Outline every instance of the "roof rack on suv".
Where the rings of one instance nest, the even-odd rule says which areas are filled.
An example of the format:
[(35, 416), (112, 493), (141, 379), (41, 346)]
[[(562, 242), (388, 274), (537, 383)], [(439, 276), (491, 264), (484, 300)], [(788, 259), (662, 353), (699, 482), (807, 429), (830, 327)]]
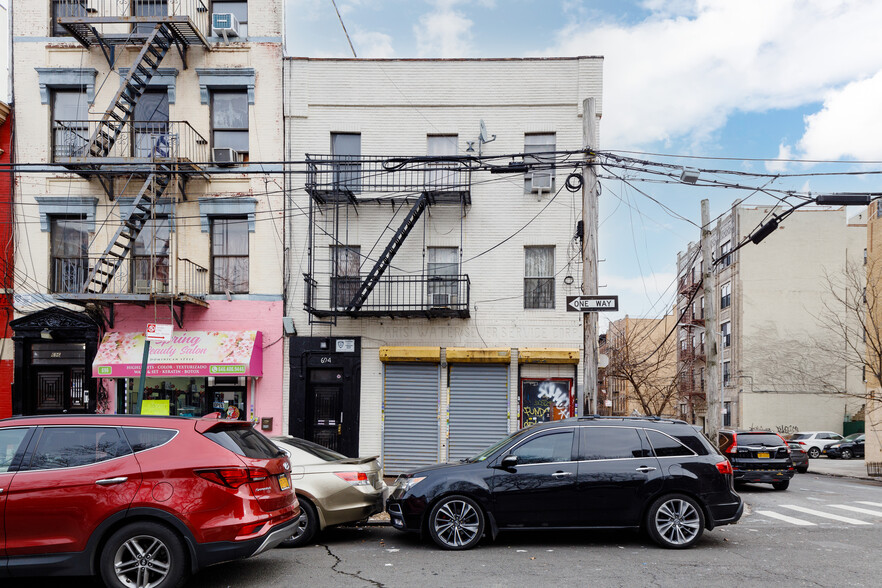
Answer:
[(609, 416), (593, 414), (576, 417), (580, 420), (637, 420), (657, 422), (667, 422), (677, 424), (689, 424), (684, 421), (679, 419), (667, 418), (656, 416)]

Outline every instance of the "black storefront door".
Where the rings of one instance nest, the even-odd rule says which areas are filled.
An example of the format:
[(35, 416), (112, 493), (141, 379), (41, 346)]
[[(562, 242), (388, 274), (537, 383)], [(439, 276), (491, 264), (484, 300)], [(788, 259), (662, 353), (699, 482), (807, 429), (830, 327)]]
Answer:
[(340, 451), (340, 438), (342, 434), (343, 416), (341, 409), (341, 397), (343, 377), (343, 369), (314, 369), (309, 372), (310, 379), (307, 396), (307, 414), (309, 418), (308, 423), (307, 438), (316, 443), (336, 451)]
[(71, 413), (79, 413), (86, 412), (88, 404), (84, 388), (84, 369), (77, 367), (40, 368), (34, 367), (34, 379), (36, 386), (35, 413), (40, 414)]

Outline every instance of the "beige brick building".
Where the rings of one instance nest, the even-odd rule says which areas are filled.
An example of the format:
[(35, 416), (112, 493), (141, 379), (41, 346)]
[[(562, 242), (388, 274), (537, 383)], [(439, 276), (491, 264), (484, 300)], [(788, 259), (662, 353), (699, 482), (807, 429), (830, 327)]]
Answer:
[(604, 354), (609, 357), (609, 364), (605, 371), (604, 389), (601, 393), (601, 400), (609, 400), (603, 414), (625, 416), (633, 414), (678, 417), (677, 368), (676, 340), (670, 334), (675, 331), (676, 316), (671, 314), (659, 319), (626, 317), (609, 323), (607, 331)]
[[(222, 410), (237, 418), (277, 417), (268, 430), (281, 433), (283, 268), (281, 175), (271, 176), (272, 168), (246, 165), (248, 161), (281, 161), (283, 153), (281, 98), (284, 0), (262, 2), (183, 0), (174, 3), (155, 0), (90, 1), (88, 11), (79, 0), (14, 0), (13, 54), (17, 160), (27, 164), (16, 176), (16, 389), (13, 397), (15, 413), (130, 411), (138, 409), (131, 357), (109, 358), (106, 365), (92, 365), (102, 339), (112, 335), (122, 347), (142, 349), (146, 323), (171, 324), (182, 342), (153, 347), (144, 398), (173, 414), (196, 415)], [(250, 350), (232, 366), (219, 353), (232, 341)]]
[[(716, 263), (713, 276), (722, 346), (718, 358), (722, 370), (724, 427), (772, 429), (781, 433), (814, 430), (842, 431), (844, 419), (861, 411), (864, 385), (861, 370), (826, 351), (833, 335), (830, 326), (846, 319), (846, 309), (836, 304), (829, 283), (841, 278), (850, 265), (861, 265), (866, 241), (865, 213), (846, 218), (846, 209), (800, 209), (788, 217), (777, 230), (758, 245), (751, 244), (732, 252), (761, 224), (782, 208), (737, 205), (714, 226), (712, 238)], [(705, 362), (709, 337), (705, 336), (704, 301), (699, 284), (702, 273), (698, 243), (692, 243), (678, 255), (678, 309), (681, 327), (678, 335), (679, 365), (682, 373), (680, 407), (681, 417), (701, 425), (704, 421)]]

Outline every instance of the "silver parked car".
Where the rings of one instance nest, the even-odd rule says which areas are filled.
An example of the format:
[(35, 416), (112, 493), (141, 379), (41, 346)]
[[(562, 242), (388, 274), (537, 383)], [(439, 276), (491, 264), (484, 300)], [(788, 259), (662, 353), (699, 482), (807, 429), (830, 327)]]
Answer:
[(315, 443), (294, 437), (277, 437), (272, 439), (289, 457), (291, 464), (291, 478), (302, 512), (295, 533), (280, 545), (284, 547), (299, 547), (310, 543), (317, 533), (327, 527), (364, 520), (383, 511), (387, 488), (382, 476), (377, 456), (357, 458), (350, 458)]

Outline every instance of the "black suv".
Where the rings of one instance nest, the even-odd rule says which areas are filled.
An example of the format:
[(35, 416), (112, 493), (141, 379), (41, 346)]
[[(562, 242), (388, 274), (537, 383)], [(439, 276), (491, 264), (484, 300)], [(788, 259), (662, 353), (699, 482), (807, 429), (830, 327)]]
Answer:
[(747, 482), (770, 483), (777, 490), (786, 490), (795, 471), (791, 458), (791, 451), (786, 441), (777, 433), (770, 431), (744, 431), (722, 430), (720, 434), (720, 449), (733, 465), (735, 483)]
[(692, 426), (682, 421), (653, 418), (588, 416), (537, 424), (512, 434), (481, 453), (455, 464), (441, 464), (412, 471), (399, 477), (386, 506), (393, 526), (400, 530), (427, 533), (441, 549), (459, 550), (473, 548), (485, 534), (494, 539), (500, 530), (583, 528), (643, 528), (661, 547), (685, 548), (697, 543), (704, 530), (738, 521), (744, 505), (734, 490), (730, 463)]

